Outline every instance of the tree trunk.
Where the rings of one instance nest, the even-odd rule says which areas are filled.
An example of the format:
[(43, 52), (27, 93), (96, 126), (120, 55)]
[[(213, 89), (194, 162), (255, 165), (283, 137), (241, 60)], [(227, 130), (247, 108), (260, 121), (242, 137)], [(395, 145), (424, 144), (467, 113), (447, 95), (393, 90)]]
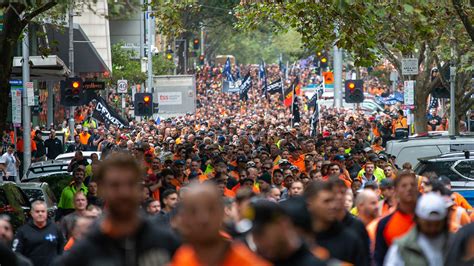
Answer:
[[(427, 105), (427, 96), (421, 93), (417, 93), (415, 92), (416, 95), (415, 100), (414, 119), (415, 133), (419, 134), (427, 132), (427, 119), (426, 115)], [(426, 89), (417, 84), (414, 91)]]
[[(22, 22), (19, 19), (13, 8), (8, 8), (5, 13), (3, 23), (4, 23), (4, 27), (3, 31), (0, 31), (0, 93), (0, 133), (7, 128), (7, 115), (11, 100), (9, 96), (10, 90), (10, 85), (9, 83), (12, 70), (13, 56), (14, 51), (16, 48), (22, 31), (24, 27)], [(16, 9), (20, 14), (24, 8), (20, 5), (16, 5)]]

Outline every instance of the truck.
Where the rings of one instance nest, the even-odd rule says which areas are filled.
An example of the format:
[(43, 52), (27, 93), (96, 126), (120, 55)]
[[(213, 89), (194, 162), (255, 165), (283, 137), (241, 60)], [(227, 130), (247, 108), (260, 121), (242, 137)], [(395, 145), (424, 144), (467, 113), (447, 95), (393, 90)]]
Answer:
[(194, 75), (163, 75), (163, 76), (154, 76), (154, 83), (153, 102), (158, 104), (159, 112), (153, 116), (155, 117), (166, 118), (184, 116), (189, 113), (194, 114), (196, 110), (196, 83)]

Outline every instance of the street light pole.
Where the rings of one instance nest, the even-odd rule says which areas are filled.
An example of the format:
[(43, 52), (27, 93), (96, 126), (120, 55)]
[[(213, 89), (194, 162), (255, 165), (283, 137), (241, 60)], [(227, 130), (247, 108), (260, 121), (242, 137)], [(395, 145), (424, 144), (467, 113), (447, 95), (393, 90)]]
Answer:
[[(24, 37), (22, 43), (23, 62), (22, 69), (22, 74), (23, 90), (22, 94), (23, 102), (22, 100), (23, 114), (23, 140), (24, 144), (23, 157), (23, 171), (24, 175), (28, 170), (31, 162), (31, 115), (30, 108), (28, 105), (28, 99), (27, 94), (26, 83), (30, 81), (29, 51), (29, 40), (28, 25), (24, 31)], [(17, 174), (15, 182), (19, 183), (21, 178)]]
[(335, 102), (334, 106), (339, 109), (342, 105), (342, 49), (338, 48), (335, 44), (334, 49), (334, 98)]
[[(69, 27), (69, 60), (69, 65), (70, 73), (69, 77), (73, 77), (75, 76), (74, 65), (74, 27), (73, 23), (74, 23), (73, 19), (74, 15), (74, 0), (71, 0), (70, 6), (68, 11), (69, 21), (68, 19)], [(71, 141), (75, 140), (74, 139), (74, 107), (70, 107), (69, 126), (69, 136)]]
[(152, 52), (152, 41), (154, 28), (153, 27), (153, 22), (151, 14), (152, 13), (151, 0), (148, 0), (148, 7), (147, 11), (148, 15), (147, 14), (148, 35), (148, 48), (147, 55), (148, 59), (147, 62), (148, 78), (148, 82), (146, 90), (146, 92), (152, 92), (153, 81), (153, 77)]

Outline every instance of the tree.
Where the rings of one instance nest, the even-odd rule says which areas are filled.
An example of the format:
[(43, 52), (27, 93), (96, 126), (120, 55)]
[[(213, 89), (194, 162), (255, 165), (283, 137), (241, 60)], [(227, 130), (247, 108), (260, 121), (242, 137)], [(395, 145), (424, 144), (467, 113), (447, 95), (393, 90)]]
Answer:
[[(315, 49), (329, 48), (335, 45), (350, 52), (357, 65), (368, 66), (373, 64), (382, 58), (388, 59), (400, 73), (401, 67), (400, 59), (404, 57), (414, 57), (418, 59), (420, 72), (416, 79), (415, 97), (416, 101), (415, 114), (415, 131), (421, 133), (426, 131), (426, 118), (427, 98), (433, 88), (448, 85), (441, 75), (432, 80), (430, 73), (433, 65), (446, 69), (449, 65), (446, 57), (442, 58), (438, 56), (447, 46), (451, 46), (455, 43), (460, 44), (465, 42), (470, 23), (464, 23), (471, 13), (461, 11), (461, 15), (456, 16), (455, 6), (450, 1), (429, 1), (425, 0), (396, 2), (390, 1), (355, 1), (339, 0), (337, 1), (317, 1), (313, 2), (303, 1), (286, 2), (282, 1), (243, 1), (237, 9), (236, 15), (239, 19), (239, 29), (253, 29), (264, 22), (270, 25), (276, 31), (285, 31), (290, 27), (296, 29), (303, 37), (303, 43), (309, 47)], [(458, 64), (459, 69), (466, 69), (463, 64), (472, 64), (472, 59), (455, 60)], [(451, 38), (448, 44), (445, 39), (450, 33), (451, 27), (455, 38)], [(472, 58), (472, 40), (468, 46), (469, 52), (467, 56)], [(468, 26), (462, 27), (452, 27), (460, 24)]]
[(13, 55), (20, 39), (23, 31), (27, 26), (31, 22), (38, 16), (51, 9), (60, 3), (65, 4), (64, 2), (58, 0), (38, 1), (32, 6), (30, 1), (18, 1), (0, 0), (0, 9), (3, 10), (3, 30), (0, 30), (0, 87), (4, 89), (0, 89), (0, 113), (2, 114), (0, 117), (0, 130), (4, 130), (7, 126), (6, 124), (8, 109), (10, 105), (9, 97), (10, 87), (9, 83), (12, 70)]

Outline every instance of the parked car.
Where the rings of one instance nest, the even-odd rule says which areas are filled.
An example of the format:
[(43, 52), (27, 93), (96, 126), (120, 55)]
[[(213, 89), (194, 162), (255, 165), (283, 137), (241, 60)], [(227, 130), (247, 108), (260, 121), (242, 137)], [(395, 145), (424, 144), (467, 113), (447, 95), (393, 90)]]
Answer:
[(452, 152), (460, 152), (466, 150), (474, 150), (474, 137), (470, 136), (457, 136), (453, 137), (445, 136), (428, 136), (424, 137), (421, 137), (397, 140), (387, 141), (386, 153), (396, 157), (395, 163), (401, 167), (405, 162), (409, 162), (415, 167), (417, 164), (419, 158), (434, 156)]
[(28, 170), (22, 179), (22, 182), (37, 182), (43, 177), (54, 175), (61, 175), (70, 174), (67, 170), (69, 162), (63, 161), (50, 160), (48, 161), (36, 162), (31, 164)]
[(419, 175), (423, 175), (429, 172), (434, 172), (439, 176), (443, 175), (448, 177), (451, 181), (452, 190), (460, 193), (472, 204), (474, 204), (474, 151), (469, 151), (465, 152), (461, 152), (449, 153), (436, 156), (427, 157), (419, 159), (419, 163), (415, 169), (415, 173)]
[[(75, 152), (69, 152), (71, 153), (66, 153), (58, 155), (55, 159), (55, 161), (64, 161), (68, 163), (74, 158), (75, 154)], [(99, 159), (101, 159), (101, 152), (97, 151), (83, 151), (83, 157), (88, 160), (89, 164), (92, 162), (91, 157), (92, 154), (94, 153), (98, 155)]]
[(48, 217), (55, 217), (57, 209), (57, 201), (55, 196), (49, 186), (47, 182), (30, 182), (28, 183), (22, 183), (16, 184), (21, 188), (28, 198), (31, 203), (36, 200), (41, 200), (45, 202), (47, 206), (48, 210)]
[(15, 230), (26, 222), (29, 216), (31, 205), (26, 194), (13, 182), (6, 181), (1, 183), (0, 184), (0, 213), (10, 215), (12, 224)]
[(48, 183), (49, 187), (53, 192), (54, 196), (59, 200), (61, 193), (62, 189), (66, 186), (71, 182), (71, 173), (67, 171), (68, 166), (68, 162), (64, 161), (59, 161), (51, 160), (48, 161), (32, 163), (26, 174), (23, 176), (22, 181), (23, 183), (36, 182), (44, 182)]

